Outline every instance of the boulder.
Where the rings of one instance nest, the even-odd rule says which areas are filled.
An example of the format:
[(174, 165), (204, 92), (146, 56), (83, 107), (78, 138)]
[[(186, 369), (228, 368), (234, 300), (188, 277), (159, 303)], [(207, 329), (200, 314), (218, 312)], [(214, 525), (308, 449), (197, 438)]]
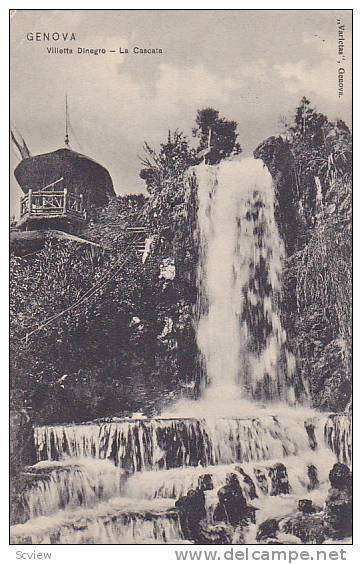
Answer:
[(257, 540), (259, 544), (275, 545), (282, 544), (301, 544), (301, 540), (293, 534), (287, 533), (280, 530), (279, 523), (277, 519), (268, 519), (259, 525), (256, 536), (256, 540)]
[(245, 472), (241, 466), (236, 466), (235, 469), (239, 474), (241, 474), (243, 481), (246, 486), (248, 491), (249, 499), (252, 500), (258, 497), (255, 485), (253, 481), (249, 475), (245, 473)]
[(214, 488), (211, 474), (203, 474), (199, 476), (198, 481), (198, 488), (202, 491), (208, 491), (213, 489)]
[(284, 464), (280, 463), (276, 463), (275, 465), (267, 468), (256, 468), (254, 469), (256, 479), (261, 490), (266, 495), (275, 496), (283, 494), (289, 494), (291, 490), (288, 477), (287, 470)]
[(328, 529), (330, 537), (336, 539), (342, 539), (352, 535), (352, 500), (350, 492), (333, 488), (330, 488), (328, 496), (325, 505), (324, 513), (325, 519), (325, 524)]
[(262, 469), (256, 468), (254, 471), (256, 479), (258, 483), (260, 489), (264, 495), (268, 495), (268, 482), (266, 474), (264, 470)]
[[(277, 540), (277, 533), (279, 529), (279, 525), (277, 519), (268, 519), (260, 524), (257, 531), (256, 538), (257, 542), (264, 543), (271, 540), (272, 541)], [(277, 544), (277, 542), (274, 543)]]
[(352, 535), (352, 474), (348, 466), (342, 463), (336, 463), (333, 467), (329, 474), (329, 479), (332, 487), (329, 490), (324, 509), (324, 513), (325, 525), (329, 533), (330, 538), (339, 540)]
[(309, 514), (318, 513), (323, 510), (322, 509), (322, 508), (313, 504), (312, 500), (308, 499), (300, 499), (298, 502), (298, 510), (304, 514)]
[(229, 525), (222, 523), (216, 525), (210, 524), (205, 521), (201, 521), (200, 524), (197, 542), (199, 544), (223, 545), (232, 543), (234, 534), (234, 528)]
[(252, 506), (248, 505), (241, 488), (237, 475), (233, 473), (231, 473), (226, 476), (226, 485), (221, 488), (218, 492), (218, 503), (213, 514), (214, 521), (227, 523), (235, 527), (241, 524), (246, 525), (249, 521), (255, 523), (255, 513), (256, 509)]
[(311, 463), (308, 467), (307, 476), (308, 474), (309, 483), (307, 486), (308, 491), (311, 491), (318, 488), (320, 483), (318, 477), (318, 472), (316, 466), (312, 464)]
[(271, 485), (272, 483), (270, 494), (271, 496), (275, 496), (283, 494), (289, 494), (291, 490), (288, 477), (287, 470), (284, 464), (278, 463), (271, 467), (269, 471), (269, 475), (271, 479)]
[(182, 496), (176, 501), (175, 506), (179, 512), (180, 524), (183, 535), (185, 539), (192, 540), (199, 543), (203, 543), (201, 537), (201, 521), (206, 520), (205, 496), (204, 491), (213, 489), (213, 484), (211, 474), (203, 474), (198, 479), (198, 485), (196, 489), (189, 490), (186, 496)]
[(304, 424), (307, 433), (309, 445), (311, 449), (311, 450), (315, 450), (318, 447), (315, 432), (315, 425), (313, 421), (309, 420), (306, 420)]
[(293, 516), (287, 517), (279, 521), (279, 527), (282, 532), (296, 536), (301, 540), (303, 544), (322, 544), (328, 536), (325, 525), (323, 513), (313, 514), (305, 514), (297, 512), (299, 513)]
[(352, 486), (352, 474), (348, 466), (345, 464), (338, 462), (333, 467), (329, 474), (329, 480), (332, 487), (338, 489), (343, 490), (351, 490)]

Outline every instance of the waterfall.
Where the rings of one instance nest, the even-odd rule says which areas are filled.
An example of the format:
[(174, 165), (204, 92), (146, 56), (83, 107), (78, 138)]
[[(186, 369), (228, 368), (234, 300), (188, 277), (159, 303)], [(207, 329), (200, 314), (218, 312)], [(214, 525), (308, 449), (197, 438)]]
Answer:
[(18, 544), (140, 544), (179, 542), (183, 538), (180, 529), (178, 515), (173, 509), (169, 510), (169, 500), (156, 500), (151, 503), (144, 500), (138, 503), (131, 499), (123, 498), (115, 498), (107, 504), (101, 504), (91, 510), (67, 511), (60, 512), (50, 517), (39, 517), (22, 524), (13, 526), (11, 530), (11, 542)]
[(112, 460), (116, 466), (133, 473), (146, 470), (157, 470), (190, 466), (203, 466), (264, 460), (296, 455), (310, 450), (309, 438), (302, 419), (286, 417), (265, 416), (257, 418), (232, 418), (127, 420), (116, 422), (87, 425), (57, 426), (36, 427), (35, 432), (35, 442), (38, 460), (60, 460), (79, 457), (93, 457)]
[[(277, 418), (251, 419), (171, 420), (130, 420), (97, 424), (37, 427), (35, 431), (38, 458), (43, 460), (27, 470), (30, 476), (39, 474), (38, 481), (24, 493), (31, 509), (27, 522), (11, 527), (12, 543), (19, 544), (164, 543), (184, 543), (177, 512), (174, 509), (175, 501), (196, 485), (201, 474), (210, 474), (215, 488), (207, 494), (207, 514), (211, 523), (219, 487), (225, 484), (226, 475), (231, 471), (237, 474), (246, 499), (259, 508), (257, 521), (293, 512), (297, 499), (307, 497), (319, 505), (323, 504), (328, 486), (328, 474), (336, 458), (336, 450), (343, 458), (348, 451), (350, 419), (348, 415), (292, 421), (284, 417), (281, 424)], [(280, 475), (278, 468), (282, 470), (282, 484), (287, 483), (289, 495), (279, 495)], [(311, 480), (310, 468), (313, 468), (317, 484)], [(119, 473), (119, 467), (128, 468), (127, 475)], [(251, 496), (250, 482), (254, 487), (257, 497)], [(87, 458), (73, 458), (78, 452)]]
[(198, 281), (199, 294), (197, 317), (197, 340), (201, 355), (205, 378), (208, 386), (207, 397), (228, 402), (237, 398), (280, 401), (293, 403), (295, 399), (293, 380), (295, 368), (295, 359), (286, 346), (286, 333), (283, 327), (279, 307), (284, 246), (279, 234), (274, 214), (276, 204), (272, 177), (261, 160), (248, 159), (225, 161), (217, 166), (197, 166), (199, 250)]
[[(260, 160), (244, 159), (239, 161), (225, 161), (217, 166), (199, 165), (195, 171), (197, 176), (199, 257), (197, 278), (198, 294), (195, 322), (201, 367), (205, 386), (202, 397), (195, 401), (179, 401), (160, 416), (152, 418), (127, 418), (76, 424), (38, 426), (34, 430), (34, 444), (38, 462), (24, 471), (27, 483), (21, 499), (22, 514), (11, 530), (12, 543), (21, 544), (120, 544), (185, 543), (175, 501), (195, 487), (204, 473), (212, 480), (213, 488), (206, 493), (207, 524), (212, 524), (218, 489), (225, 485), (227, 475), (231, 472), (235, 474), (246, 499), (257, 508), (257, 524), (268, 518), (282, 517), (295, 512), (298, 500), (307, 498), (322, 506), (329, 486), (328, 474), (335, 461), (351, 463), (351, 423), (349, 414), (322, 414), (297, 404), (303, 393), (303, 386), (296, 385), (295, 358), (289, 350), (280, 310), (281, 280), (284, 250), (274, 215), (276, 202), (271, 176)], [(255, 526), (250, 528), (249, 541), (255, 542)]]
[(328, 446), (336, 455), (339, 461), (351, 465), (352, 461), (352, 424), (351, 417), (347, 414), (332, 414), (327, 420), (324, 426), (324, 431), (325, 441)]
[(46, 515), (51, 515), (64, 508), (73, 509), (80, 507), (92, 507), (101, 501), (110, 499), (120, 493), (121, 483), (121, 471), (108, 460), (93, 460), (89, 458), (67, 458), (61, 461), (55, 461), (47, 460), (36, 464), (25, 474), (29, 480), (29, 486), (22, 494), (21, 502), (23, 509), (24, 520)]
[[(254, 485), (256, 494), (259, 499), (265, 496), (274, 496), (276, 481), (274, 477), (274, 469), (280, 462), (280, 457), (273, 460), (235, 464), (200, 467), (189, 467), (159, 471), (150, 471), (146, 473), (134, 473), (125, 484), (125, 495), (133, 499), (157, 499), (161, 498), (178, 499), (181, 495), (186, 495), (189, 490), (197, 487), (199, 477), (207, 473), (211, 476), (214, 488), (214, 495), (225, 483), (226, 475), (231, 472), (235, 472), (240, 478), (240, 484), (247, 500), (252, 502), (254, 498), (250, 490), (250, 482), (243, 481), (239, 468), (250, 478)], [(328, 481), (328, 473), (335, 460), (332, 451), (321, 459), (320, 453), (307, 452), (298, 456), (291, 456), (283, 460), (288, 478), (289, 487), (294, 494), (304, 495), (306, 491), (311, 490), (308, 469), (314, 466), (320, 484), (326, 485)]]
[(351, 420), (348, 414), (326, 416), (316, 415), (311, 419), (309, 411), (294, 410), (287, 415), (246, 418), (166, 419), (132, 419), (114, 422), (72, 425), (44, 426), (35, 428), (34, 433), (36, 453), (38, 461), (62, 461), (65, 467), (81, 457), (80, 464), (84, 465), (84, 460), (101, 459), (112, 461), (115, 466), (132, 473), (153, 470), (227, 464), (235, 462), (252, 462), (275, 459), (281, 459), (328, 447), (334, 452), (340, 461), (350, 463), (351, 457)]

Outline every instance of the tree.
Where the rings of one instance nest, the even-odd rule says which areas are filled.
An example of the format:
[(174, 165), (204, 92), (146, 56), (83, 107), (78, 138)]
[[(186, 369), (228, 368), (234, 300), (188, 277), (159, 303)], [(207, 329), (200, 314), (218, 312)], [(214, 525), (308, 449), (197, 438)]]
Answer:
[(311, 102), (305, 97), (303, 97), (295, 111), (294, 122), (290, 127), (290, 132), (293, 132), (296, 137), (308, 137), (311, 142), (312, 146), (319, 146), (323, 140), (321, 133), (323, 126), (329, 121), (325, 115), (318, 112), (311, 106)]
[[(205, 108), (197, 112), (196, 121), (197, 127), (193, 128), (193, 136), (199, 138), (199, 144), (197, 150), (200, 163), (200, 157), (205, 157), (205, 162), (212, 165), (220, 163), (224, 159), (230, 156), (240, 154), (242, 150), (240, 145), (237, 141), (238, 135), (236, 131), (238, 124), (234, 121), (227, 120), (219, 115), (219, 111), (212, 108)], [(210, 146), (209, 152), (205, 153), (205, 150)]]
[(140, 159), (143, 167), (140, 172), (140, 177), (145, 181), (148, 192), (152, 195), (155, 193), (160, 192), (165, 183), (170, 180), (174, 181), (182, 177), (189, 166), (193, 163), (195, 158), (194, 151), (190, 148), (188, 140), (184, 134), (179, 130), (175, 130), (172, 134), (169, 129), (166, 143), (161, 143), (159, 152), (154, 149), (146, 142), (144, 144), (144, 156)]
[(321, 196), (324, 202), (330, 189), (334, 184), (336, 179), (343, 177), (348, 182), (351, 176), (352, 156), (352, 143), (350, 130), (342, 120), (329, 121), (327, 117), (312, 107), (310, 101), (303, 96), (295, 112), (294, 119), (287, 132), (294, 159), (295, 174), (298, 186), (298, 190), (306, 222), (310, 228), (314, 226), (317, 212), (316, 203), (318, 198), (317, 185), (319, 185)]

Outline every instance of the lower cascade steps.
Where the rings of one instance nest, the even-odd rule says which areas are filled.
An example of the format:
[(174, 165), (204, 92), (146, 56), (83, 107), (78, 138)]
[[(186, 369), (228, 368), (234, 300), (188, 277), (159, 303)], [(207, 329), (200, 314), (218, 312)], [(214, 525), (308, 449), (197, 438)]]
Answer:
[(145, 501), (137, 504), (125, 498), (114, 498), (107, 504), (101, 504), (91, 509), (82, 509), (71, 512), (60, 512), (50, 517), (38, 517), (23, 524), (12, 526), (12, 542), (19, 544), (126, 544), (131, 543), (138, 544), (154, 542), (162, 544), (167, 543), (178, 542), (182, 537), (177, 513), (169, 507), (168, 500), (163, 500), (157, 504)]
[[(176, 468), (200, 465), (204, 466), (263, 460), (296, 455), (315, 447), (321, 442), (327, 441), (328, 446), (340, 457), (343, 462), (350, 462), (351, 436), (349, 419), (344, 416), (336, 416), (313, 420), (300, 418), (297, 411), (293, 418), (266, 416), (253, 419), (146, 419), (142, 420), (130, 419), (111, 422), (58, 426), (36, 427), (35, 432), (35, 444), (38, 460), (60, 460), (65, 457), (90, 457), (110, 459), (118, 466), (132, 472), (148, 470)], [(321, 437), (317, 437), (319, 430), (320, 424), (324, 425)]]
[(175, 502), (195, 486), (203, 475), (209, 475), (214, 487), (206, 495), (208, 521), (212, 523), (219, 488), (225, 484), (226, 476), (232, 473), (236, 474), (245, 497), (256, 509), (257, 523), (272, 516), (284, 515), (293, 509), (298, 499), (307, 497), (317, 504), (323, 503), (328, 486), (328, 472), (336, 460), (350, 463), (351, 434), (349, 416), (341, 414), (303, 420), (296, 418), (294, 425), (280, 417), (266, 417), (255, 419), (183, 420), (169, 419), (137, 420), (133, 419), (80, 425), (37, 427), (34, 435), (39, 463), (26, 469), (27, 483), (20, 502), (22, 522), (11, 527), (11, 539), (14, 544), (64, 544), (185, 543)]

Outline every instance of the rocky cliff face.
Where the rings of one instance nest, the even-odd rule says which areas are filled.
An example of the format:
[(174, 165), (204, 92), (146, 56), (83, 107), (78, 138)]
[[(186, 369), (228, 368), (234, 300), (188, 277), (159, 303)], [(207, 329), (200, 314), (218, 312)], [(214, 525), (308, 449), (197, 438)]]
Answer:
[(311, 397), (315, 407), (337, 411), (349, 408), (351, 396), (351, 166), (350, 158), (351, 144), (349, 129), (339, 122), (331, 124), (324, 115), (311, 113), (309, 130), (300, 130), (298, 123), (289, 129), (287, 137), (270, 137), (255, 150), (255, 156), (262, 159), (271, 172), (275, 183), (278, 203), (277, 219), (287, 252), (284, 270), (283, 312), (290, 340), (300, 373), (309, 383)]

